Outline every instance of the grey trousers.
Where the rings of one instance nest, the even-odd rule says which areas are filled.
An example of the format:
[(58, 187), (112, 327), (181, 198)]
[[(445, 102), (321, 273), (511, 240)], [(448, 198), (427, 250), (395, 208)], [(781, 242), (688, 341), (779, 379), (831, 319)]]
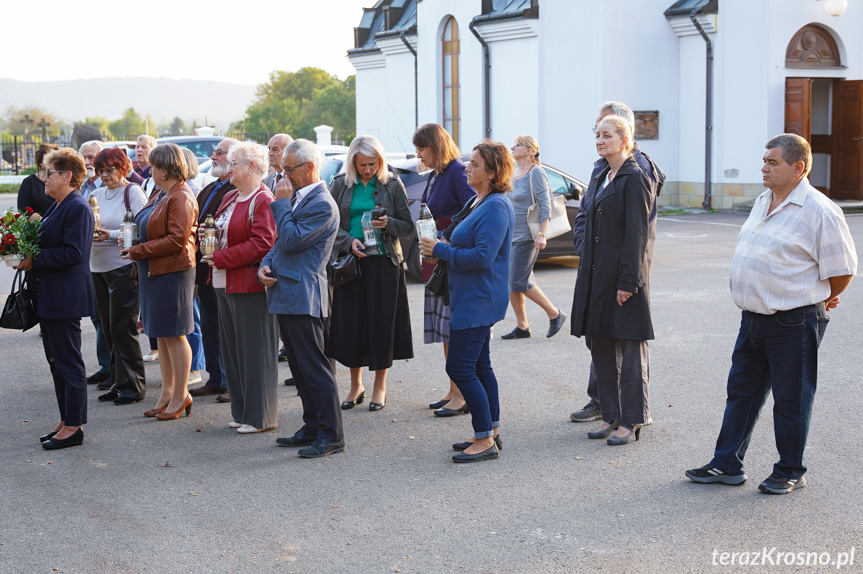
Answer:
[(278, 367), (277, 358), (279, 342), (276, 316), (268, 312), (265, 292), (254, 293), (227, 294), (223, 288), (215, 288), (219, 309), (219, 325), (220, 347), (231, 403), (232, 418), (236, 422), (250, 425), (259, 429), (274, 427), (278, 425)]
[(649, 376), (649, 349), (647, 341), (638, 341), (599, 336), (592, 336), (590, 342), (593, 371), (595, 368), (597, 393), (603, 421), (610, 423), (617, 420), (630, 424), (644, 424), (650, 421), (648, 398)]

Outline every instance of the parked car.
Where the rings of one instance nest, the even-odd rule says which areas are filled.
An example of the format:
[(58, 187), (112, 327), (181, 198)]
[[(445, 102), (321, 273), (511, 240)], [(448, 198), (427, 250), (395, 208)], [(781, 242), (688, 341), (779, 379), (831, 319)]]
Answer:
[[(423, 169), (420, 163), (413, 154), (402, 154), (401, 159), (396, 152), (391, 159), (389, 152), (386, 160), (391, 169), (395, 171), (405, 186), (413, 221), (418, 219), (422, 196), (431, 170)], [(584, 181), (543, 163), (554, 196), (563, 195), (567, 200), (567, 214), (572, 226), (579, 210), (581, 194), (589, 187)], [(415, 231), (401, 242), (409, 276), (417, 281), (421, 280), (421, 260)], [(575, 255), (572, 234), (568, 233), (549, 240), (546, 249), (540, 251), (539, 259), (561, 256)], [(321, 177), (329, 186), (336, 175), (344, 172), (346, 155), (328, 157), (322, 169)], [(462, 156), (462, 161), (467, 161), (470, 156)]]
[(103, 142), (106, 148), (119, 147), (124, 150), (127, 156), (132, 163), (133, 167), (137, 167), (137, 163), (135, 157), (135, 153), (136, 141), (110, 141), (108, 142)]
[(158, 144), (167, 143), (173, 143), (179, 146), (187, 148), (194, 152), (198, 161), (199, 165), (209, 160), (217, 145), (225, 138), (221, 136), (173, 136), (157, 138)]

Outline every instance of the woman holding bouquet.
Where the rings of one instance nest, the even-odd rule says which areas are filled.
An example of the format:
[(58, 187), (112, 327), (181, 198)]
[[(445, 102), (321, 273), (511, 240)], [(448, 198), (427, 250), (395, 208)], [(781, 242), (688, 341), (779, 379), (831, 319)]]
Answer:
[(89, 264), (95, 221), (90, 207), (78, 191), (86, 175), (86, 170), (82, 156), (70, 147), (48, 152), (45, 158), (45, 191), (56, 203), (44, 213), (38, 254), (27, 258), (14, 268), (27, 271), (37, 317), (39, 318), (44, 350), (51, 371), (60, 413), (60, 421), (52, 432), (40, 437), (43, 448), (50, 450), (82, 445), (84, 435), (82, 427), (87, 421), (86, 371), (81, 352), (80, 317), (93, 315), (95, 311), (93, 284)]

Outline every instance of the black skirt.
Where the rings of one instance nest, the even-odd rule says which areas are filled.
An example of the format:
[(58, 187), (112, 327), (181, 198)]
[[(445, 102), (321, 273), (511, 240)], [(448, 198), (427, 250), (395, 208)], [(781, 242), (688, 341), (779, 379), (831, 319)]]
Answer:
[(348, 367), (368, 367), (372, 371), (391, 368), (393, 361), (413, 358), (412, 337), (404, 269), (400, 266), (395, 268), (387, 256), (371, 256), (359, 260), (362, 277), (348, 284), (334, 289), (332, 310), (327, 349), (328, 356)]

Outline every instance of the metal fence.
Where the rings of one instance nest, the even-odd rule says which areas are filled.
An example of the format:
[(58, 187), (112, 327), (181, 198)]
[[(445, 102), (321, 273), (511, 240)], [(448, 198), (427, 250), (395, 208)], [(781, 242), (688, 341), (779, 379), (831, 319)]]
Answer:
[[(0, 136), (0, 175), (18, 175), (35, 173), (36, 169), (35, 155), (41, 143), (51, 143), (61, 147), (77, 147), (81, 142), (73, 141), (73, 135), (43, 136), (39, 134), (15, 135), (5, 133)], [(272, 135), (266, 132), (260, 133), (236, 132), (218, 132), (217, 136), (230, 137), (243, 141), (248, 140), (266, 145)], [(120, 137), (111, 137), (103, 133), (101, 140), (106, 141), (125, 141), (134, 142), (139, 134)], [(316, 142), (316, 136), (313, 132), (292, 134), (295, 139), (304, 138)], [(344, 139), (334, 132), (332, 136), (332, 145), (346, 145)], [(183, 134), (161, 134), (156, 137), (164, 137)]]

